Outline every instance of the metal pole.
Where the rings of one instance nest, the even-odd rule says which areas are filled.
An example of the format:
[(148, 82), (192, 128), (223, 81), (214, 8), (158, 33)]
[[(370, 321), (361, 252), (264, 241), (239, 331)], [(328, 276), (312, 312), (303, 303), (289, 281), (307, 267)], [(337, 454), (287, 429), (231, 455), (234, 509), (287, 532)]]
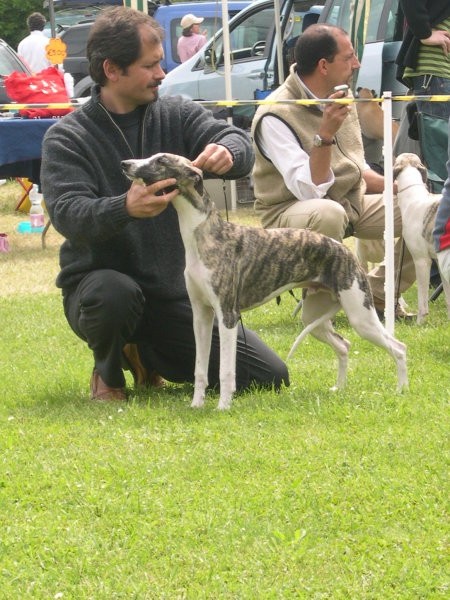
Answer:
[[(228, 18), (229, 20), (228, 9), (228, 0), (222, 0), (222, 18), (223, 38), (224, 60), (225, 97), (226, 100), (232, 100), (231, 66), (231, 59), (230, 40)], [(235, 179), (230, 181), (231, 201), (231, 206), (232, 210), (236, 210), (237, 204), (237, 191)], [(228, 122), (232, 125), (232, 115), (227, 117)]]
[(385, 232), (384, 236), (385, 242), (385, 325), (388, 332), (394, 334), (395, 312), (395, 270), (394, 247), (394, 221), (393, 198), (393, 158), (392, 135), (392, 92), (383, 92), (384, 140), (384, 191), (385, 213)]
[(274, 6), (275, 28), (276, 38), (277, 58), (279, 85), (283, 83), (285, 78), (283, 58), (282, 47), (282, 41), (281, 26), (280, 17), (281, 13), (280, 8), (280, 0), (274, 0)]
[(51, 30), (51, 37), (54, 38), (56, 37), (56, 29), (55, 22), (54, 5), (53, 0), (48, 0), (48, 5), (49, 15)]

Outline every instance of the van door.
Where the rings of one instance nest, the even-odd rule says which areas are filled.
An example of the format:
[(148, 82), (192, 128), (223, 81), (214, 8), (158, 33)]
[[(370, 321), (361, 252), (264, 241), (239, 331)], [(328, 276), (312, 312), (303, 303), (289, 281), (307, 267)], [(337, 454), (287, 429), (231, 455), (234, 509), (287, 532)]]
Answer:
[[(273, 2), (267, 2), (262, 7), (260, 3), (251, 10), (247, 10), (241, 17), (237, 16), (233, 22), (230, 32), (231, 72), (233, 97), (241, 99), (253, 99), (255, 89), (259, 88), (264, 85), (265, 67), (274, 29), (274, 11)], [(216, 100), (225, 99), (224, 63), (223, 48), (223, 36), (220, 32), (206, 48), (199, 68), (203, 71), (198, 81), (198, 94), (200, 99)]]
[[(294, 61), (294, 49), (297, 39), (308, 26), (317, 22), (322, 11), (323, 7), (323, 2), (318, 1), (314, 2), (310, 0), (288, 0), (283, 4), (280, 15), (281, 23), (281, 42), (278, 46), (274, 29), (271, 40), (271, 45), (265, 69), (266, 76), (263, 89), (268, 92), (276, 88), (283, 83), (289, 72), (290, 67)], [(278, 50), (279, 45), (281, 46), (282, 59), (280, 63), (277, 58)], [(282, 64), (282, 72), (279, 74), (279, 65)]]
[[(279, 85), (275, 23), (275, 18), (280, 18), (281, 28), (284, 72), (281, 77), (282, 82), (288, 73), (289, 67), (292, 62), (292, 51), (295, 41), (303, 30), (305, 16), (312, 17), (317, 20), (321, 10), (320, 2), (308, 0), (280, 0), (280, 15), (276, 17), (273, 0), (264, 4), (256, 3), (253, 10), (244, 12), (241, 19), (234, 20), (230, 29), (230, 42), (232, 73), (232, 85), (233, 97), (241, 99), (254, 99), (256, 90), (271, 90)], [(219, 35), (205, 54), (204, 76), (199, 80), (199, 92), (203, 98), (210, 98), (211, 94), (221, 92), (215, 97), (224, 99), (225, 89), (223, 79), (224, 64), (223, 55), (223, 37)]]

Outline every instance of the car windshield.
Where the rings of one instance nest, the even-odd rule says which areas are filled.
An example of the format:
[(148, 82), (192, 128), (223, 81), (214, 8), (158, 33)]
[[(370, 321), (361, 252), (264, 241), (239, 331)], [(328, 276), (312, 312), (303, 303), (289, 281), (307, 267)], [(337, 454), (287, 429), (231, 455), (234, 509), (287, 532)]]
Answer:
[[(62, 32), (66, 28), (84, 21), (93, 21), (102, 9), (93, 5), (89, 7), (74, 9), (68, 9), (55, 12), (55, 33), (58, 34)], [(51, 35), (51, 26), (50, 22), (47, 22), (44, 28), (44, 33), (50, 37)]]

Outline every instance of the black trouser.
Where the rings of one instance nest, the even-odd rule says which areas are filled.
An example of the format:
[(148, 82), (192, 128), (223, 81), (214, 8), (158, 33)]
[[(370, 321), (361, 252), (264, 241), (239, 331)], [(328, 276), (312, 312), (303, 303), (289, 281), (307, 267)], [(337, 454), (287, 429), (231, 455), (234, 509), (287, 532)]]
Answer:
[[(74, 331), (80, 338), (86, 341), (93, 352), (95, 367), (107, 385), (121, 388), (125, 383), (122, 367), (122, 349), (126, 343), (136, 343), (143, 363), (150, 371), (154, 370), (167, 380), (174, 382), (194, 382), (195, 350), (192, 310), (188, 299), (174, 301), (146, 299), (140, 287), (128, 276), (112, 270), (99, 270), (86, 275), (76, 288), (64, 291), (64, 308), (67, 320)], [(283, 382), (289, 386), (289, 377), (286, 365), (271, 349), (266, 346), (254, 332), (239, 325), (236, 372), (236, 385), (238, 390), (249, 387), (252, 383), (262, 386), (273, 386), (278, 389)], [(209, 367), (209, 384), (213, 387), (219, 385), (219, 336), (217, 324), (214, 324)]]

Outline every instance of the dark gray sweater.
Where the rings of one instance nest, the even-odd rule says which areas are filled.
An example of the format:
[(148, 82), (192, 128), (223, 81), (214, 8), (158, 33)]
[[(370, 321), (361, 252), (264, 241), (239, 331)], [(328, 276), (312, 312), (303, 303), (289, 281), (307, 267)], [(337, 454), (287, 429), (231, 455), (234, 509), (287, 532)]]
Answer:
[(46, 206), (53, 225), (66, 239), (60, 250), (61, 271), (57, 278), (57, 286), (66, 289), (76, 285), (87, 273), (97, 269), (112, 269), (130, 275), (142, 288), (146, 295), (166, 299), (174, 299), (187, 297), (183, 273), (185, 264), (184, 253), (176, 212), (171, 205), (156, 218), (136, 219), (129, 216), (125, 208), (125, 198), (131, 182), (121, 173), (120, 162), (125, 159), (146, 157), (159, 152), (169, 152), (186, 156), (190, 159), (196, 158), (208, 143), (217, 143), (226, 147), (234, 156), (234, 166), (226, 175), (231, 179), (243, 177), (251, 170), (254, 158), (249, 136), (243, 131), (213, 117), (211, 113), (195, 103), (181, 98), (164, 98), (146, 106), (140, 142), (141, 152), (139, 157), (134, 156), (124, 136), (100, 102), (97, 88), (88, 102), (80, 108), (63, 118), (48, 130), (43, 142), (41, 180)]

